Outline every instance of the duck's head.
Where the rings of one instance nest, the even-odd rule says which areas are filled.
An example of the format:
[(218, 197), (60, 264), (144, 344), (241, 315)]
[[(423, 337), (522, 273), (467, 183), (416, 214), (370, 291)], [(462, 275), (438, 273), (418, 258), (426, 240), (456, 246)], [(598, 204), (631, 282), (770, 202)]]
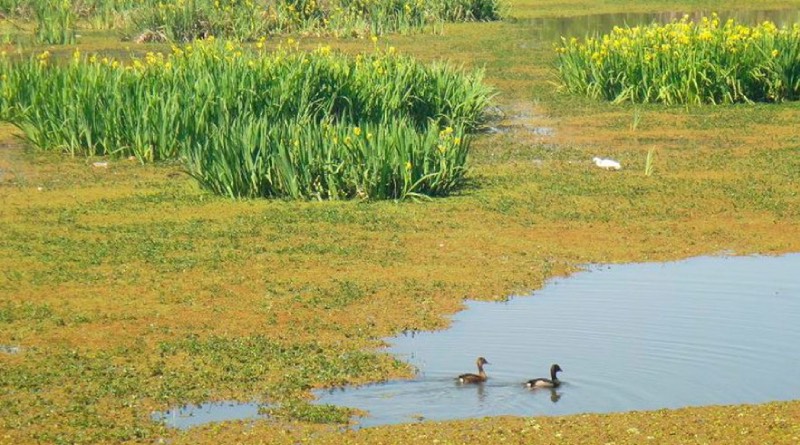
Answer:
[(479, 357), (477, 360), (477, 364), (480, 366), (487, 364), (491, 364), (483, 357)]
[(593, 157), (593, 162), (597, 163), (601, 161), (602, 159), (598, 157)]
[(555, 375), (555, 373), (560, 372), (564, 372), (558, 364), (553, 364), (551, 367), (551, 374)]

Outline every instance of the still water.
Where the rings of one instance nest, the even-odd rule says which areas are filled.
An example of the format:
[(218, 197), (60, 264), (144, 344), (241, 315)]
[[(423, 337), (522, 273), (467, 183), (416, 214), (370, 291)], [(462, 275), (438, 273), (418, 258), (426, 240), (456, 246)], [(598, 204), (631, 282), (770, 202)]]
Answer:
[[(454, 318), (451, 329), (392, 338), (389, 350), (419, 369), (417, 379), (316, 393), (320, 402), (360, 408), (371, 415), (357, 420), (362, 427), (427, 419), (438, 420), (503, 415), (548, 415), (672, 408), (695, 405), (754, 403), (800, 398), (800, 381), (797, 370), (800, 363), (800, 253), (778, 257), (701, 257), (678, 262), (603, 266), (553, 281), (532, 295), (502, 303), (472, 302)], [(563, 385), (555, 391), (525, 389), (522, 384), (527, 379), (547, 376), (551, 363), (561, 364)], [(482, 385), (458, 385), (453, 378), (463, 372), (475, 372), (474, 360), (483, 355), (492, 363), (486, 367), (490, 380)]]
[(161, 422), (170, 427), (180, 429), (185, 429), (209, 423), (217, 422), (266, 418), (261, 412), (262, 405), (255, 402), (247, 402), (227, 401), (225, 402), (211, 402), (198, 405), (188, 405), (161, 412), (152, 413), (151, 418), (157, 422)]

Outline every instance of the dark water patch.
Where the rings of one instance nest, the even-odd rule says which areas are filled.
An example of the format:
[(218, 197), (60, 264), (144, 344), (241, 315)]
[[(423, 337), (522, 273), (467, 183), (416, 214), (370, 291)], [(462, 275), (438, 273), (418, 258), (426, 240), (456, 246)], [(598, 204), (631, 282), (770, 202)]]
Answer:
[(548, 127), (538, 127), (528, 124), (524, 124), (519, 126), (511, 125), (504, 125), (488, 126), (481, 130), (488, 134), (505, 134), (510, 132), (517, 128), (521, 128), (530, 133), (536, 136), (547, 137), (551, 137), (555, 135), (555, 129)]
[(788, 9), (764, 10), (726, 10), (716, 11), (710, 10), (661, 12), (651, 13), (614, 13), (567, 17), (531, 19), (529, 23), (533, 29), (532, 33), (537, 40), (546, 41), (557, 41), (562, 37), (576, 37), (581, 38), (588, 35), (609, 33), (614, 27), (645, 25), (655, 23), (664, 24), (679, 20), (686, 14), (693, 21), (698, 22), (704, 17), (711, 17), (713, 12), (717, 12), (722, 24), (731, 17), (738, 23), (751, 26), (768, 21), (775, 23), (778, 27), (791, 26), (796, 23), (800, 23), (800, 9), (792, 8)]
[(19, 346), (5, 345), (0, 344), (0, 353), (7, 354), (18, 354), (22, 352), (23, 348)]
[[(600, 266), (567, 278), (554, 280), (528, 298), (514, 298), (506, 303), (469, 302), (468, 309), (456, 315), (451, 329), (433, 333), (423, 332), (389, 339), (389, 351), (407, 360), (420, 371), (414, 380), (318, 392), (318, 402), (353, 407), (369, 412), (369, 416), (358, 420), (362, 426), (502, 415), (549, 415), (658, 409), (697, 405), (755, 403), (800, 398), (795, 369), (800, 358), (800, 253), (778, 257), (701, 257), (679, 262)], [(555, 390), (528, 390), (522, 385), (530, 378), (547, 377), (551, 363), (561, 364), (563, 385)], [(463, 372), (475, 372), (476, 357), (484, 356), (492, 363), (486, 367), (490, 379), (483, 385), (458, 385), (453, 378)]]
[(226, 401), (224, 402), (211, 402), (198, 405), (187, 405), (162, 412), (153, 412), (150, 418), (157, 422), (163, 422), (166, 426), (183, 430), (208, 423), (239, 420), (258, 419), (267, 419), (266, 414), (262, 414), (262, 404), (251, 402)]

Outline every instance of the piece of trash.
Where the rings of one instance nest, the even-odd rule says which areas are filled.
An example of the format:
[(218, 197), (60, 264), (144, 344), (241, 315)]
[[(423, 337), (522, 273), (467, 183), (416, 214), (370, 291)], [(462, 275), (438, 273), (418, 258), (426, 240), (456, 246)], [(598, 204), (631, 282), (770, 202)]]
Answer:
[(617, 170), (621, 169), (621, 164), (615, 160), (609, 159), (605, 159), (597, 157), (594, 157), (593, 160), (596, 166), (608, 170)]
[(107, 168), (108, 166), (108, 162), (95, 162), (92, 164), (94, 167), (101, 168)]

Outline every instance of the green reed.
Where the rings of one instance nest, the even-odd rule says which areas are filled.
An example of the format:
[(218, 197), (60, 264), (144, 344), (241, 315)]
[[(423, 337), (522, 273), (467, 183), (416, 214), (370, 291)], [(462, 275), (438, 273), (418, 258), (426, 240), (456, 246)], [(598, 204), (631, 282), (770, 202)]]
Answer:
[(76, 29), (76, 18), (70, 0), (41, 0), (31, 4), (36, 20), (35, 37), (38, 42), (49, 44), (73, 44), (76, 40), (75, 27)]
[(504, 0), (145, 0), (139, 2), (131, 0), (0, 0), (0, 14), (35, 21), (37, 25), (37, 38), (46, 43), (73, 43), (76, 23), (80, 22), (83, 27), (124, 29), (132, 36), (148, 33), (164, 36), (173, 41), (184, 42), (211, 35), (242, 40), (254, 40), (261, 36), (285, 32), (342, 36), (360, 36), (399, 32), (412, 32), (424, 29), (438, 30), (446, 22), (501, 20), (507, 7)]
[(800, 98), (800, 25), (778, 29), (771, 21), (752, 27), (741, 25), (730, 19), (721, 25), (717, 15), (695, 23), (686, 18), (669, 24), (638, 27), (615, 28), (611, 33), (595, 38), (563, 40), (563, 44), (558, 48), (558, 70), (563, 89), (595, 98), (615, 101), (679, 103), (732, 103), (739, 102), (796, 100)]
[(322, 48), (311, 53), (286, 48), (273, 53), (246, 50), (234, 43), (211, 40), (173, 49), (172, 54), (152, 53), (126, 64), (76, 53), (69, 63), (54, 64), (46, 53), (21, 63), (1, 62), (0, 116), (21, 128), (31, 144), (41, 149), (62, 151), (75, 156), (134, 156), (142, 161), (184, 158), (188, 172), (210, 190), (233, 197), (277, 196), (326, 199), (361, 198), (402, 198), (416, 194), (432, 196), (448, 193), (463, 180), (469, 147), (467, 133), (476, 127), (491, 95), (479, 71), (468, 73), (442, 63), (424, 65), (390, 50), (350, 57)]

